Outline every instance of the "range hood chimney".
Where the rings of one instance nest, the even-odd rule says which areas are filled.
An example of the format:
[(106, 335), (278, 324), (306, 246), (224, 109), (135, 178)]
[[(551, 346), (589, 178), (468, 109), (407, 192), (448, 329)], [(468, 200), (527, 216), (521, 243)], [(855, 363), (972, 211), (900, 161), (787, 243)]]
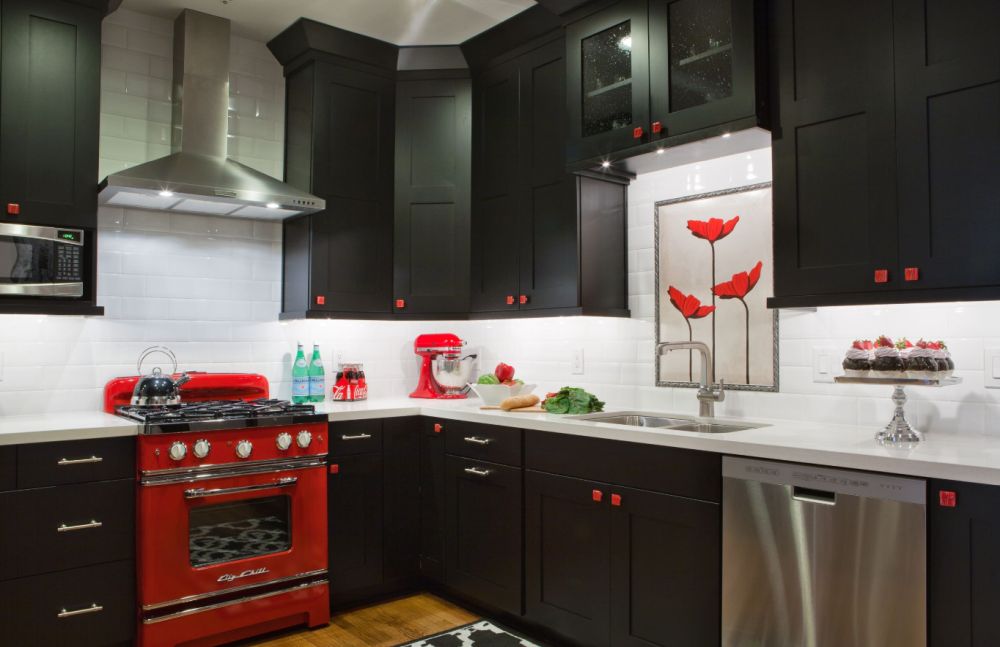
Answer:
[(124, 207), (273, 220), (324, 210), (326, 201), (227, 158), (229, 82), (230, 20), (187, 9), (177, 17), (174, 27), (174, 44), (172, 154), (110, 175), (99, 185), (99, 203)]

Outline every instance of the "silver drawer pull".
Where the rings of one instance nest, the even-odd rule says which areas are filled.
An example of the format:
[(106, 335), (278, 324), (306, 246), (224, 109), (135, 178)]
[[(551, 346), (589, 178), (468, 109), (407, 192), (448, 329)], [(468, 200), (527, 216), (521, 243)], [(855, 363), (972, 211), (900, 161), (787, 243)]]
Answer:
[(354, 435), (341, 434), (341, 440), (347, 441), (358, 440), (364, 440), (372, 438), (371, 434), (362, 433)]
[(103, 526), (102, 522), (95, 520), (91, 520), (90, 522), (76, 525), (68, 525), (64, 523), (57, 527), (57, 532), (69, 532), (81, 530), (99, 528)]
[(94, 603), (89, 607), (73, 610), (68, 610), (64, 608), (56, 615), (59, 619), (93, 613), (97, 613), (103, 611), (104, 607), (95, 603)]
[(197, 498), (201, 498), (262, 490), (289, 487), (293, 485), (298, 481), (298, 477), (285, 477), (270, 483), (258, 484), (228, 488), (220, 488), (214, 489), (198, 488), (185, 490), (184, 495), (186, 499)]
[(489, 476), (492, 472), (492, 470), (486, 469), (482, 469), (474, 467), (468, 467), (464, 469), (465, 473), (476, 476), (483, 477)]
[(56, 462), (58, 466), (67, 466), (84, 464), (99, 463), (103, 461), (103, 457), (93, 455), (89, 458), (71, 459), (63, 458)]
[(468, 437), (464, 437), (464, 441), (469, 443), (486, 446), (492, 443), (494, 439), (488, 438), (483, 438), (475, 436), (470, 436)]

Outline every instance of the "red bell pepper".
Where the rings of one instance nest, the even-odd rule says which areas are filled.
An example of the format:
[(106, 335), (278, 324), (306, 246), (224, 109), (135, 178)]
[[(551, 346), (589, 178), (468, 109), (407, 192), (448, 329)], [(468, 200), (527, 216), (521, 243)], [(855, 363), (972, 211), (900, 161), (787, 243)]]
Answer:
[(494, 374), (501, 383), (509, 382), (508, 381), (513, 379), (515, 372), (514, 367), (502, 362), (495, 367)]

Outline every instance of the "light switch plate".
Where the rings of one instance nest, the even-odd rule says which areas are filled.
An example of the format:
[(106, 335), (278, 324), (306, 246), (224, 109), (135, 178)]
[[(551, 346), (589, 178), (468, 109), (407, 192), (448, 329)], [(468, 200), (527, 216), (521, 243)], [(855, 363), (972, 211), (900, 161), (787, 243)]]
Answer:
[(584, 374), (584, 352), (582, 348), (578, 348), (573, 351), (571, 373), (575, 375), (580, 375)]
[(819, 383), (833, 383), (835, 375), (841, 374), (840, 360), (843, 350), (831, 347), (812, 347), (812, 356), (813, 381)]
[(984, 386), (987, 388), (993, 388), (1000, 389), (1000, 348), (986, 348), (984, 359)]

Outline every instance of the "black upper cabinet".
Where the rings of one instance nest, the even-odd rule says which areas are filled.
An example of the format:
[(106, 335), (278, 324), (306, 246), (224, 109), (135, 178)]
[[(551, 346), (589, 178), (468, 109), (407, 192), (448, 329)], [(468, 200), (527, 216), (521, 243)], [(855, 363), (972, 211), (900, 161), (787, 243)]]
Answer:
[[(0, 9), (0, 177), (0, 219), (42, 225), (96, 228), (102, 10), (94, 6), (59, 0), (4, 0)], [(20, 205), (20, 214), (13, 215), (8, 212), (8, 204)]]
[(393, 307), (397, 314), (430, 314), (467, 313), (469, 304), (471, 178), (471, 81), (467, 78), (399, 80), (396, 91), (395, 201)]
[[(326, 210), (284, 222), (283, 317), (388, 316), (391, 304), (392, 203), (395, 112), (395, 46), (310, 21), (299, 21), (268, 44), (286, 69), (286, 182), (326, 199)], [(368, 62), (358, 62), (345, 57), (363, 51)]]
[(766, 123), (766, 104), (763, 93), (763, 3), (753, 0), (624, 0), (572, 23), (567, 29), (568, 108), (569, 116), (568, 160), (574, 168), (590, 167), (605, 159), (612, 160), (666, 146)]

